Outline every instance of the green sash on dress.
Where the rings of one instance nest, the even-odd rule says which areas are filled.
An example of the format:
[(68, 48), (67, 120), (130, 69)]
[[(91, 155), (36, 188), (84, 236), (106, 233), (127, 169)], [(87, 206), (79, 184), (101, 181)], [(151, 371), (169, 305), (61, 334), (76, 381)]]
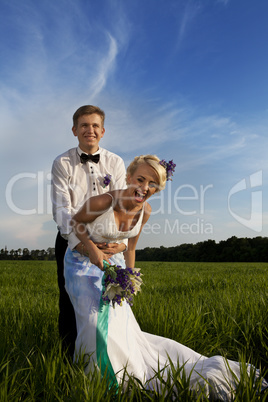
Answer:
[[(105, 304), (101, 296), (99, 305), (99, 309), (97, 321), (96, 336), (96, 347), (97, 359), (98, 365), (101, 371), (101, 375), (104, 376), (107, 371), (107, 378), (108, 376), (110, 386), (116, 385), (118, 388), (118, 383), (111, 363), (109, 358), (107, 349), (108, 329), (108, 322), (109, 318), (110, 304)], [(104, 276), (103, 274), (102, 283), (102, 290), (104, 290)], [(103, 261), (105, 268), (109, 264), (105, 261)]]

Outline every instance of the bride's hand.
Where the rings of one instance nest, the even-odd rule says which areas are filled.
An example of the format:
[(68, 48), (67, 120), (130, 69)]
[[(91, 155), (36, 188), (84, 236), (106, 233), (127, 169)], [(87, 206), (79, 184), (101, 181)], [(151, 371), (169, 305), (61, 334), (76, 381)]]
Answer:
[(104, 269), (103, 264), (103, 260), (106, 260), (109, 264), (109, 259), (107, 255), (102, 251), (92, 242), (90, 242), (86, 247), (87, 255), (88, 255), (91, 262), (93, 264), (100, 268), (103, 272)]

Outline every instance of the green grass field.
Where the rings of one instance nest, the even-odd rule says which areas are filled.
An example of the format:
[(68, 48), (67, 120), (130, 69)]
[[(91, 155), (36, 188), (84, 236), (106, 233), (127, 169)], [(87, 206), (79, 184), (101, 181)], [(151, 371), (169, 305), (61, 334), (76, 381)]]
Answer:
[[(207, 356), (222, 354), (230, 359), (236, 360), (249, 361), (262, 370), (263, 375), (267, 376), (268, 362), (268, 290), (267, 285), (268, 263), (180, 263), (140, 262), (136, 265), (142, 268), (144, 284), (134, 303), (133, 310), (142, 330), (174, 339)], [(170, 400), (168, 396), (153, 395), (131, 384), (128, 392), (115, 394), (96, 371), (91, 379), (84, 375), (82, 363), (73, 364), (63, 355), (57, 329), (58, 307), (58, 294), (56, 268), (56, 262), (36, 261), (0, 261), (0, 401), (132, 401)], [(236, 400), (245, 401), (266, 400), (266, 395), (257, 395), (250, 379), (240, 387)], [(193, 400), (193, 396), (188, 392), (186, 383), (181, 385), (181, 400)]]

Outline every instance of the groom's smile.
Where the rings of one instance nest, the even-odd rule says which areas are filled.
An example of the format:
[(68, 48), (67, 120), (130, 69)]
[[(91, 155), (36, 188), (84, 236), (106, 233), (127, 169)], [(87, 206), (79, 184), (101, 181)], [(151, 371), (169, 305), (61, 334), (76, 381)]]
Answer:
[(77, 126), (72, 129), (75, 136), (77, 136), (81, 150), (89, 154), (95, 153), (99, 148), (99, 140), (103, 137), (105, 130), (102, 123), (101, 117), (97, 114), (94, 113), (90, 115), (83, 115), (78, 118), (78, 122)]

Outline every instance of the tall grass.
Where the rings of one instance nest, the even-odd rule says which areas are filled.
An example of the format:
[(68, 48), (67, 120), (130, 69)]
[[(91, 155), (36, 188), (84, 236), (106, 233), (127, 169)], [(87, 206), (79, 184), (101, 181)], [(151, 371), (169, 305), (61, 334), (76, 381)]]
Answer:
[(268, 275), (268, 264), (234, 263), (141, 263), (145, 287), (133, 309), (137, 319), (144, 331), (151, 332), (176, 340), (205, 355), (210, 356), (223, 351), (229, 358), (237, 359), (239, 353), (243, 352), (248, 357), (268, 367), (268, 313), (267, 309), (268, 297), (267, 279)]
[[(221, 354), (232, 360), (249, 361), (262, 370), (264, 376), (268, 368), (268, 315), (267, 311), (268, 299), (267, 278), (268, 264), (238, 263), (147, 263), (137, 263), (142, 268), (144, 284), (142, 291), (136, 298), (133, 309), (142, 330), (174, 339), (207, 356)], [(0, 261), (0, 401), (130, 401), (171, 400), (173, 391), (174, 381), (178, 381), (178, 367), (173, 368), (173, 376), (162, 383), (163, 391), (161, 395), (149, 392), (130, 381), (127, 390), (117, 392), (108, 386), (108, 382), (101, 378), (99, 372), (94, 372), (90, 378), (84, 374), (82, 361), (74, 365), (62, 351), (57, 327), (58, 311), (58, 293), (55, 262), (34, 262)], [(245, 379), (236, 396), (237, 401), (265, 400), (267, 395), (257, 395), (252, 379)], [(190, 393), (186, 378), (175, 385), (181, 394), (179, 400), (199, 400)]]

